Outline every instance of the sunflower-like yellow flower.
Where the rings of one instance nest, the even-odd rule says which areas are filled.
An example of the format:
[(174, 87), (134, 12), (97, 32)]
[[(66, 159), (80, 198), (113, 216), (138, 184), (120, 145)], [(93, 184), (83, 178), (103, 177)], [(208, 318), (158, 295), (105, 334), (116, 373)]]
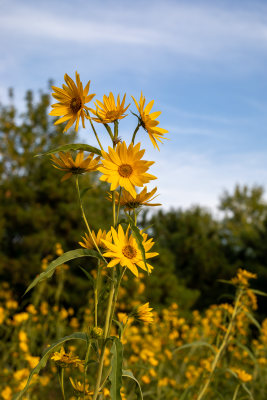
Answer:
[[(149, 263), (144, 263), (141, 252), (138, 247), (137, 243), (133, 235), (129, 234), (129, 227), (125, 234), (121, 225), (118, 225), (118, 232), (111, 226), (112, 240), (102, 240), (108, 250), (103, 255), (112, 259), (108, 264), (107, 267), (111, 268), (118, 264), (122, 265), (121, 266), (129, 268), (134, 275), (138, 278), (138, 271), (137, 266), (146, 271), (151, 272), (153, 268)], [(147, 240), (147, 234), (142, 233), (144, 239), (142, 243), (145, 251), (146, 260), (153, 257), (157, 256), (159, 254), (153, 252), (149, 253), (149, 251), (152, 247), (154, 243), (151, 239)]]
[(163, 135), (168, 132), (168, 130), (158, 127), (159, 123), (156, 119), (161, 113), (161, 111), (155, 112), (150, 113), (154, 103), (154, 100), (150, 101), (145, 107), (145, 98), (141, 92), (139, 104), (133, 96), (132, 97), (139, 112), (139, 120), (141, 125), (147, 132), (155, 149), (156, 146), (159, 151), (157, 141), (162, 143), (162, 139), (166, 139)]
[(105, 247), (103, 244), (102, 239), (111, 241), (111, 232), (106, 233), (106, 231), (104, 230), (99, 229), (97, 236), (93, 230), (92, 231), (91, 230), (94, 241), (93, 240), (86, 232), (84, 237), (82, 237), (83, 241), (84, 242), (79, 242), (79, 245), (87, 249), (91, 249), (95, 248), (95, 246), (94, 242), (95, 241), (98, 247)]
[(60, 352), (56, 352), (52, 355), (51, 359), (55, 361), (59, 366), (63, 368), (72, 365), (75, 367), (82, 366), (84, 365), (84, 361), (80, 360), (79, 357), (74, 355), (70, 352), (71, 353), (66, 353), (63, 346), (62, 348), (61, 346)]
[(237, 368), (232, 368), (232, 371), (235, 372), (239, 380), (243, 382), (247, 382), (251, 381), (253, 377), (251, 376), (253, 375), (249, 374), (244, 370)]
[(90, 108), (90, 110), (93, 114), (97, 116), (97, 118), (91, 118), (95, 121), (101, 123), (110, 123), (115, 121), (119, 119), (122, 119), (126, 117), (126, 115), (124, 115), (130, 104), (124, 108), (125, 103), (126, 93), (124, 96), (122, 102), (120, 102), (120, 95), (117, 96), (117, 104), (116, 104), (113, 93), (111, 91), (109, 95), (109, 96), (104, 95), (103, 98), (103, 103), (102, 103), (98, 100), (94, 103), (96, 108), (96, 110), (94, 110)]
[(73, 175), (82, 174), (86, 172), (96, 171), (99, 165), (100, 156), (94, 158), (94, 154), (90, 153), (84, 160), (84, 152), (80, 150), (74, 161), (70, 152), (65, 153), (63, 152), (59, 152), (59, 158), (53, 154), (51, 157), (52, 165), (59, 170), (67, 172), (60, 181), (65, 181)]
[(95, 94), (88, 95), (90, 84), (90, 80), (86, 85), (84, 89), (82, 83), (81, 83), (79, 74), (76, 71), (76, 84), (66, 73), (64, 79), (66, 83), (62, 85), (62, 89), (54, 86), (51, 86), (55, 93), (52, 93), (52, 96), (59, 102), (52, 105), (53, 110), (51, 111), (49, 115), (56, 116), (63, 116), (55, 122), (56, 125), (68, 121), (68, 122), (63, 131), (64, 132), (68, 130), (74, 123), (76, 120), (75, 128), (76, 132), (78, 130), (80, 117), (81, 118), (83, 127), (85, 127), (84, 122), (85, 116), (87, 119), (86, 110), (90, 110), (85, 104), (91, 101)]
[(153, 308), (149, 308), (149, 302), (146, 303), (146, 304), (139, 306), (136, 310), (134, 314), (136, 319), (143, 322), (152, 323), (153, 321), (153, 315), (151, 311), (153, 310)]
[(132, 195), (135, 200), (136, 194), (135, 186), (142, 187), (146, 183), (153, 179), (157, 179), (156, 177), (146, 172), (151, 165), (154, 164), (154, 161), (149, 161), (141, 160), (146, 150), (140, 150), (140, 143), (134, 146), (132, 143), (127, 147), (125, 142), (118, 144), (115, 150), (109, 147), (109, 153), (102, 151), (103, 160), (102, 161), (103, 166), (99, 166), (98, 170), (104, 174), (100, 178), (100, 180), (111, 183), (110, 191), (114, 191), (119, 185), (125, 189)]
[[(159, 206), (162, 204), (158, 203), (151, 203), (158, 195), (154, 196), (157, 190), (156, 186), (151, 192), (147, 192), (147, 187), (145, 186), (143, 190), (138, 194), (137, 193), (136, 198), (133, 198), (133, 197), (130, 193), (125, 190), (123, 190), (120, 197), (118, 192), (115, 192), (115, 203), (118, 204), (120, 200), (120, 205), (125, 208), (126, 212), (142, 206)], [(112, 202), (112, 195), (110, 192), (108, 195), (108, 200)]]
[(77, 394), (81, 395), (81, 394), (85, 393), (86, 396), (90, 396), (94, 394), (94, 393), (89, 391), (89, 384), (85, 384), (85, 387), (84, 384), (78, 381), (74, 381), (71, 377), (69, 378), (72, 386), (77, 393)]

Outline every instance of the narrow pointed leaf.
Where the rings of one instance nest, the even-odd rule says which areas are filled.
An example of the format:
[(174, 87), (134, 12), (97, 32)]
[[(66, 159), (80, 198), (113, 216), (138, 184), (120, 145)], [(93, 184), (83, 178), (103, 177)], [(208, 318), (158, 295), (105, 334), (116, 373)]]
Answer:
[(200, 341), (196, 341), (191, 343), (183, 345), (175, 349), (174, 349), (173, 353), (175, 353), (184, 349), (192, 347), (207, 347), (215, 354), (216, 354), (216, 350), (208, 343)]
[(67, 341), (72, 340), (82, 340), (86, 342), (88, 341), (88, 338), (86, 333), (81, 332), (77, 332), (62, 338), (58, 340), (54, 343), (48, 348), (45, 351), (41, 359), (37, 365), (31, 372), (28, 379), (27, 383), (23, 390), (14, 397), (14, 400), (18, 400), (21, 399), (28, 389), (31, 382), (32, 378), (34, 375), (39, 373), (41, 369), (45, 367), (49, 358), (51, 355), (53, 353)]
[(114, 337), (113, 342), (111, 349), (112, 358), (111, 363), (111, 372), (109, 378), (111, 382), (110, 394), (112, 400), (121, 400), (121, 396), (120, 392), (122, 385), (122, 370), (123, 350), (122, 343), (117, 339), (119, 338), (115, 338)]
[(136, 388), (135, 393), (137, 397), (137, 400), (143, 400), (143, 395), (141, 387), (139, 381), (134, 377), (133, 373), (129, 370), (122, 370), (122, 377), (129, 378), (133, 380), (134, 380), (135, 384), (136, 384)]
[(78, 250), (73, 250), (65, 253), (49, 264), (46, 270), (37, 276), (30, 285), (29, 285), (24, 294), (25, 294), (34, 287), (40, 282), (52, 276), (56, 268), (61, 265), (73, 259), (75, 259), (81, 257), (92, 257), (104, 260), (97, 251), (93, 250), (85, 249), (76, 249)]
[(60, 152), (66, 152), (72, 150), (81, 150), (93, 153), (99, 155), (101, 155), (101, 151), (99, 149), (89, 145), (85, 144), (67, 144), (48, 151), (44, 153), (36, 155), (35, 157), (51, 155), (52, 154)]
[(129, 221), (133, 235), (136, 240), (138, 247), (141, 252), (142, 257), (147, 271), (148, 271), (148, 269), (146, 261), (145, 250), (143, 244), (142, 244), (144, 239), (141, 233), (140, 232), (139, 228), (135, 226), (133, 219), (129, 216)]

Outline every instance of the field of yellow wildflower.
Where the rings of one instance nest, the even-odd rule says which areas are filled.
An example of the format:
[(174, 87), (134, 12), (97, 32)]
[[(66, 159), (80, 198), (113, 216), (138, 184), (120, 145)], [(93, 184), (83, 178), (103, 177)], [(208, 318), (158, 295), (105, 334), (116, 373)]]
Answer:
[[(203, 312), (183, 310), (175, 303), (164, 309), (154, 309), (148, 297), (145, 302), (139, 300), (144, 291), (144, 278), (153, 272), (153, 259), (159, 254), (153, 250), (154, 240), (148, 234), (146, 228), (139, 229), (138, 214), (140, 209), (160, 205), (154, 201), (157, 188), (150, 190), (145, 185), (158, 178), (148, 172), (154, 161), (143, 160), (145, 152), (141, 142), (136, 142), (141, 129), (147, 134), (156, 150), (165, 137), (166, 130), (158, 126), (159, 111), (151, 112), (154, 101), (147, 102), (142, 93), (139, 101), (133, 98), (137, 111), (132, 113), (138, 122), (129, 142), (119, 136), (119, 121), (127, 116), (126, 96), (103, 95), (103, 102), (96, 100), (94, 109), (87, 106), (96, 95), (89, 93), (90, 81), (84, 86), (76, 72), (76, 82), (66, 74), (62, 88), (53, 87), (53, 96), (56, 101), (50, 114), (59, 118), (54, 124), (66, 123), (63, 132), (68, 131), (73, 124), (78, 131), (79, 122), (89, 124), (98, 144), (96, 148), (88, 144), (67, 144), (51, 150), (41, 156), (49, 156), (53, 167), (59, 170), (62, 182), (74, 178), (79, 208), (84, 231), (76, 249), (64, 252), (60, 243), (55, 243), (55, 253), (43, 259), (40, 272), (25, 290), (26, 297), (18, 298), (8, 282), (2, 282), (0, 288), (0, 328), (1, 332), (0, 373), (0, 395), (3, 400), (74, 399), (110, 399), (185, 400), (246, 399), (265, 400), (267, 396), (267, 319), (259, 323), (254, 315), (257, 308), (257, 297), (266, 295), (252, 287), (257, 275), (241, 268), (230, 281), (222, 281), (220, 285), (230, 285), (233, 290), (232, 298), (211, 306)], [(100, 180), (106, 182), (109, 188), (108, 199), (113, 214), (109, 229), (92, 230), (83, 199), (90, 194), (90, 189), (80, 187), (79, 175), (100, 173)], [(71, 296), (65, 297), (65, 283), (73, 260), (80, 261), (79, 267), (83, 271), (86, 291), (80, 293), (84, 306), (77, 308), (72, 305)], [(105, 128), (111, 145), (104, 150), (95, 123)]]

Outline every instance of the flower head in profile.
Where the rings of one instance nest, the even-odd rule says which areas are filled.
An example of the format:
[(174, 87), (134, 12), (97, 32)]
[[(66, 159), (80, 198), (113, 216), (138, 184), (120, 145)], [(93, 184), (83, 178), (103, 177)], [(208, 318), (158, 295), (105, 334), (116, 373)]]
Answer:
[(81, 118), (83, 127), (85, 127), (84, 122), (86, 116), (86, 110), (90, 110), (85, 104), (91, 101), (95, 94), (88, 94), (90, 85), (90, 80), (86, 85), (84, 89), (82, 83), (81, 83), (79, 74), (76, 71), (76, 84), (66, 73), (63, 80), (67, 83), (62, 85), (62, 88), (52, 86), (54, 93), (51, 95), (59, 102), (52, 105), (53, 110), (51, 111), (49, 115), (56, 116), (63, 116), (55, 122), (56, 125), (68, 121), (63, 131), (64, 132), (68, 130), (76, 121), (75, 128), (76, 132), (78, 130), (80, 117)]
[(232, 371), (236, 374), (238, 379), (243, 382), (248, 382), (252, 380), (253, 378), (251, 374), (249, 374), (244, 370), (237, 368), (232, 368)]
[(56, 168), (62, 171), (67, 172), (60, 181), (65, 181), (73, 175), (82, 174), (86, 172), (96, 171), (99, 165), (100, 156), (94, 158), (94, 153), (90, 153), (84, 160), (84, 152), (80, 150), (74, 161), (70, 152), (65, 153), (63, 152), (59, 152), (59, 157), (57, 157), (53, 154), (51, 157), (52, 165)]
[(74, 381), (70, 376), (70, 381), (73, 388), (77, 394), (78, 395), (80, 396), (84, 394), (84, 392), (86, 396), (90, 396), (94, 394), (94, 393), (89, 391), (89, 384), (86, 383), (85, 385), (82, 383), (78, 381)]
[[(151, 272), (153, 268), (149, 263), (144, 263), (141, 252), (133, 235), (129, 234), (129, 227), (125, 233), (122, 227), (120, 224), (117, 231), (111, 226), (112, 240), (102, 240), (106, 247), (108, 251), (103, 254), (106, 257), (111, 258), (111, 260), (108, 264), (107, 267), (111, 268), (119, 264), (123, 267), (129, 268), (134, 275), (138, 278), (138, 271), (137, 266), (146, 271)], [(145, 256), (146, 260), (150, 258), (154, 257), (158, 255), (158, 253), (149, 253), (149, 251), (154, 244), (152, 239), (147, 240), (147, 235), (143, 234), (144, 239), (142, 243), (145, 251)]]
[(79, 359), (79, 357), (74, 355), (70, 352), (71, 353), (66, 353), (63, 346), (62, 348), (61, 346), (60, 352), (56, 352), (52, 355), (51, 359), (55, 361), (60, 367), (65, 368), (71, 366), (71, 365), (75, 367), (81, 366), (85, 365), (83, 361)]
[[(125, 210), (128, 211), (135, 209), (142, 206), (159, 206), (162, 204), (158, 203), (151, 203), (157, 196), (158, 195), (154, 196), (157, 190), (156, 186), (151, 192), (147, 192), (147, 187), (145, 186), (142, 191), (138, 194), (137, 193), (136, 198), (133, 198), (133, 197), (130, 193), (125, 190), (123, 190), (120, 197), (118, 192), (116, 190), (115, 195), (115, 202), (117, 205), (120, 201), (120, 206), (125, 207)], [(112, 195), (110, 192), (108, 195), (108, 200), (112, 201)]]
[(99, 229), (99, 230), (97, 233), (97, 235), (92, 229), (92, 234), (94, 241), (91, 238), (86, 232), (84, 237), (82, 237), (83, 241), (78, 243), (81, 244), (79, 245), (87, 249), (94, 249), (95, 247), (95, 242), (99, 248), (103, 247), (105, 248), (104, 243), (103, 245), (102, 239), (107, 240), (111, 240), (111, 232), (106, 233), (106, 231), (104, 230)]
[(126, 117), (125, 113), (130, 105), (125, 107), (125, 103), (126, 93), (120, 103), (120, 95), (117, 96), (117, 104), (114, 97), (113, 92), (110, 92), (109, 96), (103, 95), (103, 104), (98, 100), (94, 103), (96, 108), (95, 110), (90, 108), (90, 111), (98, 118), (91, 118), (95, 121), (101, 123), (111, 123), (117, 120), (122, 119)]
[(134, 313), (135, 318), (139, 321), (148, 323), (152, 323), (153, 321), (153, 316), (152, 312), (153, 308), (149, 308), (149, 302), (147, 302), (147, 303), (138, 307)]
[(132, 97), (139, 113), (139, 120), (141, 125), (147, 132), (155, 149), (156, 146), (159, 151), (158, 142), (162, 143), (162, 139), (166, 139), (163, 135), (168, 132), (168, 130), (158, 127), (159, 123), (156, 119), (162, 113), (159, 111), (150, 113), (154, 103), (154, 100), (150, 101), (145, 107), (145, 98), (141, 92), (139, 104), (133, 96)]
[(111, 183), (110, 191), (114, 191), (119, 185), (130, 193), (135, 200), (136, 194), (135, 186), (141, 187), (146, 183), (153, 179), (157, 179), (156, 177), (146, 172), (148, 169), (154, 162), (150, 161), (141, 160), (146, 150), (140, 150), (140, 143), (134, 146), (132, 143), (127, 147), (125, 142), (118, 144), (115, 150), (109, 147), (109, 152), (102, 151), (103, 160), (102, 161), (102, 165), (97, 169), (104, 174), (100, 178), (100, 180)]

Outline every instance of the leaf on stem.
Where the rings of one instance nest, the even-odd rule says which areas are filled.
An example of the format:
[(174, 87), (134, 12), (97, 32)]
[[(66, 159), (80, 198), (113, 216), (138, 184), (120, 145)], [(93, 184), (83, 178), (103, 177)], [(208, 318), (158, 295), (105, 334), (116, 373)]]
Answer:
[(96, 154), (101, 156), (101, 150), (92, 146), (85, 144), (66, 144), (68, 145), (63, 145), (54, 149), (48, 151), (44, 153), (35, 155), (35, 157), (50, 155), (56, 153), (60, 152), (64, 152), (72, 150), (81, 150)]
[(52, 276), (56, 268), (61, 265), (73, 259), (74, 259), (87, 256), (97, 258), (103, 260), (104, 260), (102, 256), (96, 251), (95, 250), (83, 249), (76, 249), (78, 250), (73, 250), (65, 253), (49, 264), (46, 270), (37, 276), (33, 281), (28, 287), (25, 292), (24, 295), (30, 290), (34, 287), (40, 282)]
[(132, 379), (135, 383), (135, 393), (137, 397), (137, 400), (143, 400), (143, 395), (139, 381), (134, 377), (133, 373), (129, 370), (122, 370), (122, 377), (124, 377)]
[(112, 356), (111, 365), (111, 372), (110, 374), (109, 379), (111, 383), (110, 393), (111, 397), (112, 400), (121, 400), (121, 396), (120, 392), (122, 385), (122, 375), (123, 347), (121, 342), (120, 342), (118, 338), (114, 337), (112, 346), (110, 351), (111, 351)]
[(55, 352), (64, 342), (71, 340), (82, 340), (86, 342), (88, 342), (88, 338), (86, 333), (81, 332), (77, 332), (62, 338), (58, 340), (54, 343), (47, 349), (45, 351), (41, 359), (37, 365), (31, 372), (28, 379), (27, 383), (23, 390), (14, 397), (14, 400), (19, 400), (25, 394), (28, 389), (33, 376), (39, 373), (41, 369), (45, 367), (48, 360), (51, 354)]

